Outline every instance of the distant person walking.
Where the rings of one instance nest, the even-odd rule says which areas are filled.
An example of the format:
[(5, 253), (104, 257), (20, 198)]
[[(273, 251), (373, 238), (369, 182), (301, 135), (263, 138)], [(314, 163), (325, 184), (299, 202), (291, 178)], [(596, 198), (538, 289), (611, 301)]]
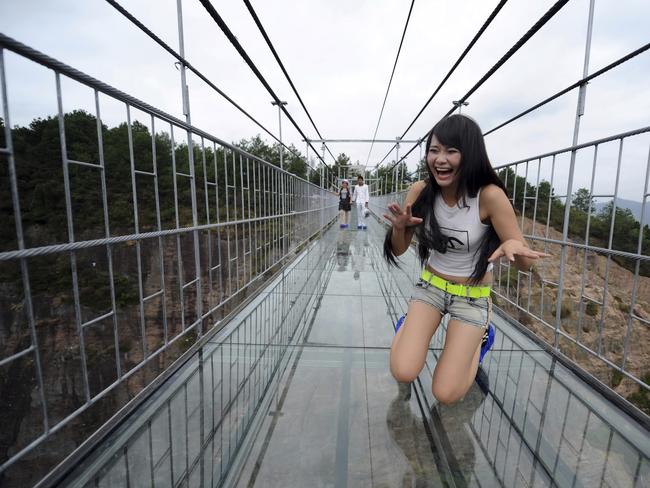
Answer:
[(356, 202), (357, 210), (357, 229), (366, 229), (367, 227), (364, 220), (366, 212), (369, 212), (368, 206), (369, 200), (369, 195), (368, 186), (364, 184), (364, 178), (360, 174), (357, 178), (357, 184), (352, 199)]
[(341, 187), (338, 193), (339, 199), (339, 215), (340, 227), (341, 229), (349, 227), (349, 217), (351, 209), (351, 195), (349, 187), (349, 182), (347, 179), (343, 179), (341, 185)]

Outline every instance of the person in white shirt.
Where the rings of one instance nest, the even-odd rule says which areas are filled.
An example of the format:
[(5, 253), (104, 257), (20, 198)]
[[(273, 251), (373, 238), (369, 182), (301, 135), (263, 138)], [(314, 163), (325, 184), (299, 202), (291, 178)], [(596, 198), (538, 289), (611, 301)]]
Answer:
[(357, 183), (352, 200), (356, 202), (357, 210), (357, 229), (367, 229), (364, 218), (365, 218), (364, 213), (368, 207), (369, 199), (369, 195), (368, 186), (364, 184), (364, 180), (363, 176), (359, 175), (357, 179)]

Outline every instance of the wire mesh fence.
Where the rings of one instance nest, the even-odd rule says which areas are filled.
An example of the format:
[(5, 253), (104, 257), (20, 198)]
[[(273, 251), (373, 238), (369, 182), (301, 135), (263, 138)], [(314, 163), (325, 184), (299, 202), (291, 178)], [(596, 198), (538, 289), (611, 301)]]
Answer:
[[(0, 144), (3, 231), (0, 258), (3, 319), (0, 334), (0, 385), (4, 423), (15, 427), (3, 430), (0, 457), (0, 477), (17, 463), (29, 463), (31, 456), (39, 456), (39, 470), (45, 470), (61, 459), (158, 376), (199, 339), (214, 329), (337, 215), (334, 195), (257, 157), (3, 36), (0, 54), (0, 80), (3, 117)], [(12, 96), (7, 56), (40, 64), (51, 70), (49, 88), (56, 101), (56, 112), (34, 120), (29, 127), (11, 126), (11, 114), (24, 100)], [(93, 100), (92, 110), (67, 110), (66, 87), (73, 85)], [(107, 106), (118, 123), (110, 127), (101, 116)]]
[[(592, 391), (586, 397), (584, 385), (570, 370), (551, 357), (517, 329), (499, 330), (492, 350), (484, 362), (475, 382), (465, 396), (462, 404), (467, 410), (461, 415), (458, 406), (438, 405), (430, 393), (433, 370), (444, 347), (445, 333), (436, 333), (431, 343), (424, 374), (418, 379), (437, 436), (443, 437), (457, 457), (473, 459), (466, 472), (488, 485), (501, 486), (545, 486), (554, 484), (572, 486), (595, 482), (599, 485), (643, 486), (649, 464), (647, 444), (641, 441), (645, 430), (630, 428), (627, 420), (604, 399)], [(393, 323), (407, 309), (410, 293), (419, 273), (419, 264), (416, 254), (411, 252), (401, 258), (400, 270), (391, 268), (377, 256), (375, 260), (381, 288), (389, 306)], [(411, 415), (408, 408), (401, 415)], [(481, 446), (476, 451), (467, 446)], [(441, 328), (446, 329), (445, 320)]]
[(305, 327), (314, 302), (327, 280), (326, 263), (330, 258), (332, 244), (319, 239), (265, 289), (263, 294), (246, 306), (224, 332), (201, 348), (200, 353), (178, 373), (172, 382), (174, 386), (145, 404), (137, 418), (123, 425), (121, 431), (113, 435), (113, 441), (96, 450), (91, 457), (76, 467), (63, 482), (67, 486), (178, 486), (186, 483), (192, 486), (222, 486), (261, 404), (278, 381), (279, 370), (286, 366), (285, 354)]

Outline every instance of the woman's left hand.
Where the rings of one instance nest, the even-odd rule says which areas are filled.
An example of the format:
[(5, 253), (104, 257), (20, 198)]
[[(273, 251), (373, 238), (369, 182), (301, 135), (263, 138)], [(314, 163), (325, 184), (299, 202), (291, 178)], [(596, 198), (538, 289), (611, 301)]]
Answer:
[(501, 244), (488, 259), (489, 262), (493, 262), (504, 256), (508, 258), (511, 262), (515, 261), (516, 256), (519, 256), (535, 260), (541, 258), (548, 257), (549, 254), (532, 250), (519, 240), (515, 239), (509, 239)]

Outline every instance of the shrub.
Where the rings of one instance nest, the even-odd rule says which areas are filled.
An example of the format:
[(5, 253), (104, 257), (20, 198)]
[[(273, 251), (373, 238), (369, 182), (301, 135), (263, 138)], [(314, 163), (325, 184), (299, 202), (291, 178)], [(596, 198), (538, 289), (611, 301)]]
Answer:
[[(570, 317), (572, 312), (570, 303), (564, 302), (563, 302), (561, 306), (560, 315), (561, 319), (564, 319)], [(557, 312), (557, 309), (554, 307), (552, 312), (554, 316)]]
[(588, 301), (586, 305), (585, 311), (587, 315), (592, 316), (592, 317), (597, 315), (598, 311), (598, 305), (592, 301)]
[(633, 404), (646, 413), (650, 415), (650, 396), (646, 390), (640, 387), (638, 391), (628, 396), (627, 399)]

